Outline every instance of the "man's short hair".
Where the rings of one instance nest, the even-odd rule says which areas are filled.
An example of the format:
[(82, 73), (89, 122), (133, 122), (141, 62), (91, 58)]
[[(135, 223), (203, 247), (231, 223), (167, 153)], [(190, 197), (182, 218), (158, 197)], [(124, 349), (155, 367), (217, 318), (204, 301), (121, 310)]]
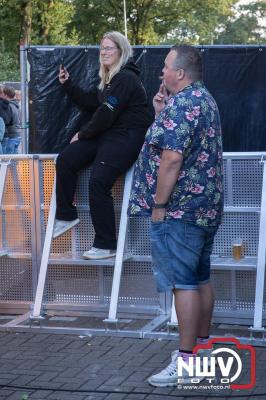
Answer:
[(4, 85), (3, 87), (3, 91), (4, 95), (8, 97), (10, 99), (14, 99), (15, 95), (15, 89), (11, 86)]
[(189, 45), (175, 45), (170, 49), (178, 54), (173, 66), (176, 70), (180, 68), (184, 70), (189, 78), (193, 81), (202, 80), (202, 60), (200, 51), (196, 47)]

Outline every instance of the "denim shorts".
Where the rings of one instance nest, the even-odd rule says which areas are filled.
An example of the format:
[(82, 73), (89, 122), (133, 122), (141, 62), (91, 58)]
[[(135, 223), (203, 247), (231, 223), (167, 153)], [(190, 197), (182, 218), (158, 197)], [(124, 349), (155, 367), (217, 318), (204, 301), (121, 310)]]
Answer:
[(210, 277), (210, 256), (212, 251), (214, 239), (217, 227), (204, 227), (204, 228), (175, 219), (163, 220), (165, 221), (151, 222), (151, 229), (150, 234), (151, 240), (153, 269), (158, 291), (163, 292), (169, 291), (175, 288), (180, 289), (197, 289), (199, 284), (209, 283)]

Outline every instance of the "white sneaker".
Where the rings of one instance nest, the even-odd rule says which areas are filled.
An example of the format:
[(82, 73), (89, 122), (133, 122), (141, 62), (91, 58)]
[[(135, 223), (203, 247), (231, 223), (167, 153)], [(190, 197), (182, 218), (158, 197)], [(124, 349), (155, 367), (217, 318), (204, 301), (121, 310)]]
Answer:
[(191, 380), (196, 378), (200, 381), (201, 381), (205, 378), (201, 376), (202, 377), (193, 376), (193, 378), (189, 376), (187, 371), (183, 369), (183, 373), (182, 377), (178, 376), (177, 373), (177, 359), (180, 355), (179, 351), (174, 351), (171, 356), (172, 360), (170, 364), (164, 369), (159, 373), (154, 375), (149, 378), (148, 379), (148, 383), (152, 385), (152, 386), (161, 387), (177, 386), (179, 377), (182, 382), (180, 380), (180, 384), (183, 384), (192, 383)]
[(83, 257), (86, 259), (95, 259), (93, 260), (99, 259), (103, 259), (113, 257), (116, 255), (116, 250), (100, 249), (101, 248), (92, 247), (90, 250), (86, 251), (83, 253)]
[(52, 238), (56, 238), (63, 234), (70, 229), (77, 225), (80, 221), (78, 218), (76, 219), (71, 221), (67, 221), (55, 219), (53, 234)]
[(178, 350), (171, 353), (171, 363), (164, 369), (159, 373), (151, 376), (152, 377), (148, 378), (148, 383), (153, 386), (159, 387), (176, 386), (177, 384), (177, 358), (179, 354)]

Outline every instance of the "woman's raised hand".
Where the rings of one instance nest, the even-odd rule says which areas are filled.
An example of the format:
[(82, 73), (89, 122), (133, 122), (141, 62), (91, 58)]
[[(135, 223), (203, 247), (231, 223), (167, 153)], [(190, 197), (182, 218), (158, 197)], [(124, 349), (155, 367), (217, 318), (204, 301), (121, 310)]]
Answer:
[(69, 74), (67, 70), (66, 70), (62, 64), (60, 64), (59, 71), (59, 81), (62, 85), (63, 84), (69, 79)]

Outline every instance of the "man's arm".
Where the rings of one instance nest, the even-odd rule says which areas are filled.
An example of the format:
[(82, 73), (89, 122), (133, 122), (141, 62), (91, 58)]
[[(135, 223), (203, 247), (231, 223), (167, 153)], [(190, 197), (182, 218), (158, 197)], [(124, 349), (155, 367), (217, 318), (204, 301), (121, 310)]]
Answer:
[[(155, 202), (158, 204), (166, 204), (168, 201), (176, 183), (178, 179), (179, 174), (182, 164), (183, 160), (183, 156), (179, 153), (171, 150), (163, 150), (159, 169), (158, 173), (156, 193), (155, 196)], [(165, 216), (165, 208), (160, 208), (152, 210), (152, 221), (156, 221), (163, 220)]]

